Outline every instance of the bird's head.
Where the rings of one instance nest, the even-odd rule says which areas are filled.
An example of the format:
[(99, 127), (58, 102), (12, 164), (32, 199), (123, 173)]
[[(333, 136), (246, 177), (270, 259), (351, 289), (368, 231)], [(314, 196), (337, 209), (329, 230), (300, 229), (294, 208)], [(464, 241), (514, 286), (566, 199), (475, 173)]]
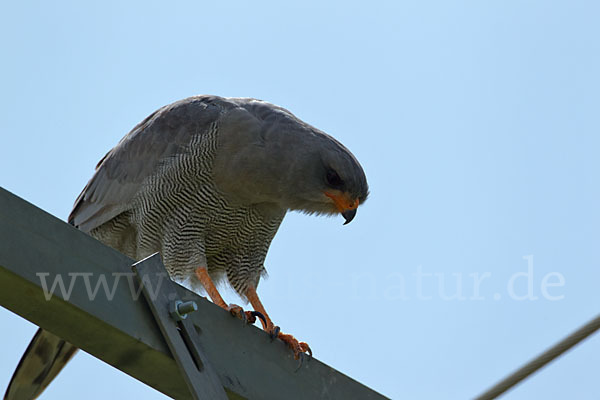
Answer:
[(368, 198), (368, 186), (363, 169), (349, 150), (332, 137), (298, 119), (285, 109), (264, 102), (252, 101), (226, 114), (221, 120), (218, 150), (214, 169), (215, 181), (220, 189), (234, 201), (256, 204), (260, 203), (271, 204), (280, 208), (304, 212), (329, 215), (340, 214), (344, 217), (347, 225), (354, 217), (359, 206)]

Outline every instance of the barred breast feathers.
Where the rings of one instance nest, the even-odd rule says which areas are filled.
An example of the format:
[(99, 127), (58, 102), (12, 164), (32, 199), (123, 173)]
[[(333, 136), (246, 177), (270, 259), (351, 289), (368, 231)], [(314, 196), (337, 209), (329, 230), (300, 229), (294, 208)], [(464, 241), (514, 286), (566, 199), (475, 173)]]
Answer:
[[(191, 100), (185, 103), (172, 105), (159, 110), (135, 128), (100, 162), (96, 173), (78, 200), (70, 220), (84, 228), (100, 223), (91, 233), (100, 240), (138, 260), (159, 250), (171, 276), (180, 282), (192, 278), (192, 286), (196, 287), (193, 270), (204, 263), (213, 277), (218, 280), (225, 278), (238, 293), (244, 293), (248, 285), (256, 286), (260, 278), (265, 272), (263, 264), (270, 244), (285, 214), (285, 210), (270, 210), (266, 214), (261, 207), (240, 204), (234, 199), (227, 199), (216, 186), (213, 177), (213, 163), (219, 142), (220, 129), (218, 116), (224, 112), (221, 108), (218, 114), (202, 101)], [(152, 137), (156, 147), (150, 147), (141, 139), (145, 136)], [(130, 166), (118, 164), (124, 159)], [(123, 205), (114, 200), (126, 199)], [(182, 137), (188, 138), (188, 143), (183, 143)], [(154, 138), (163, 135), (162, 141)], [(138, 147), (141, 142), (146, 149)], [(206, 113), (211, 114), (211, 118), (206, 118)], [(135, 187), (135, 193), (129, 193)]]

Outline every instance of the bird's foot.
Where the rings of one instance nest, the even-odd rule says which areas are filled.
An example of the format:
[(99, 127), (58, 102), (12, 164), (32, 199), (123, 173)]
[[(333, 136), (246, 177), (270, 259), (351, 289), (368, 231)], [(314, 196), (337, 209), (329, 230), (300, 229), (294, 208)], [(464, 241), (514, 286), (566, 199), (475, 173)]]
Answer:
[(255, 311), (244, 311), (242, 307), (234, 304), (230, 304), (227, 309), (230, 313), (243, 321), (248, 324), (254, 324), (257, 317), (261, 319), (266, 324), (266, 320), (262, 313)]
[(305, 342), (298, 341), (293, 335), (287, 334), (281, 332), (279, 327), (274, 325), (271, 322), (271, 325), (267, 331), (273, 340), (276, 337), (283, 341), (289, 348), (293, 351), (295, 360), (300, 360), (299, 368), (301, 366), (305, 356), (312, 357), (312, 351), (309, 345)]

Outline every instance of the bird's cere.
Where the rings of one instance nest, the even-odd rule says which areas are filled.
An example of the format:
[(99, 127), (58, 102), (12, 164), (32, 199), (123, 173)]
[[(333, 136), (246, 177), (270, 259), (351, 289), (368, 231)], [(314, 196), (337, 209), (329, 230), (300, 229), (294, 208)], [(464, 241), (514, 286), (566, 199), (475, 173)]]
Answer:
[(351, 195), (337, 191), (333, 192), (324, 192), (324, 194), (332, 200), (337, 209), (342, 215), (345, 219), (344, 226), (352, 221), (356, 214), (356, 210), (360, 204), (359, 198), (352, 199)]

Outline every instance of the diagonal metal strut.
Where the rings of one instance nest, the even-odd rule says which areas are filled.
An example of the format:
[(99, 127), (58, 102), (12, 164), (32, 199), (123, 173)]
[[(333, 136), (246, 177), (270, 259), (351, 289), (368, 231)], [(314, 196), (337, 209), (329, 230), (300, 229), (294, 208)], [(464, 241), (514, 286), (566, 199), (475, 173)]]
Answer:
[[(175, 285), (168, 276), (159, 254), (156, 253), (132, 265), (132, 269), (136, 274), (145, 298), (156, 320), (168, 346), (187, 384), (193, 398), (199, 400), (219, 400), (228, 399), (217, 375), (214, 371), (199, 345), (198, 333), (191, 322), (186, 319), (186, 315), (178, 312), (177, 307), (182, 302), (178, 300)], [(197, 309), (196, 303), (190, 302), (193, 306), (193, 310)]]

